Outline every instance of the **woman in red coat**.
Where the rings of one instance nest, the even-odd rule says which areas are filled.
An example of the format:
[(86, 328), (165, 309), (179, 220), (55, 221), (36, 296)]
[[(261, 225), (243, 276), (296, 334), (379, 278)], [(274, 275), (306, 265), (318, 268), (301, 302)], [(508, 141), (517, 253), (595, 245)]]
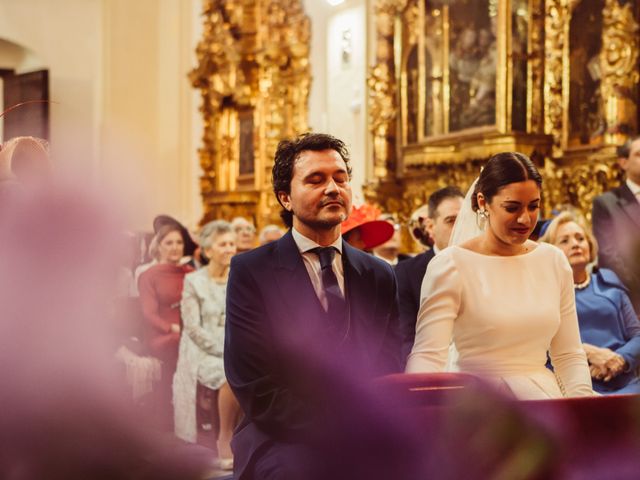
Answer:
[(150, 249), (152, 255), (159, 263), (146, 271), (140, 277), (138, 284), (142, 309), (146, 325), (145, 342), (148, 352), (162, 362), (161, 378), (155, 389), (153, 403), (163, 427), (172, 429), (171, 384), (176, 368), (181, 327), (180, 305), (184, 276), (193, 269), (189, 266), (179, 264), (184, 252), (184, 241), (183, 233), (179, 225), (167, 224), (160, 228), (153, 240)]

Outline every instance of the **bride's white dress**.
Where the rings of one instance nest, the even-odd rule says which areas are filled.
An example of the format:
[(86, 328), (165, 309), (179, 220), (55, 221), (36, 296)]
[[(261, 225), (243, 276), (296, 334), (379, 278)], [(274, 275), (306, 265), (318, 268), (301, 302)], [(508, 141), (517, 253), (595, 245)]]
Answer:
[[(417, 321), (415, 342), (407, 364), (407, 373), (444, 371), (450, 343), (453, 338), (459, 353), (458, 366), (462, 372), (475, 373), (508, 388), (518, 399), (542, 399), (593, 395), (589, 370), (579, 334), (571, 269), (564, 254), (554, 246), (542, 243), (530, 252), (515, 256), (493, 256), (477, 253), (456, 245), (443, 250), (429, 263), (422, 287), (420, 308)], [(555, 373), (546, 368), (547, 352), (549, 352)]]

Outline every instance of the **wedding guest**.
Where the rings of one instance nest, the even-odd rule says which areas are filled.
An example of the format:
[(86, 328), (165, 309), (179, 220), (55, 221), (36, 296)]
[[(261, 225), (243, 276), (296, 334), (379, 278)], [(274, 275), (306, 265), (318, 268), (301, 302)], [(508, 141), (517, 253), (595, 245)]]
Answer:
[(363, 204), (358, 207), (353, 207), (351, 213), (348, 218), (341, 223), (341, 231), (343, 239), (352, 246), (361, 250), (369, 252), (374, 248), (386, 242), (393, 236), (394, 230), (392, 225), (385, 221), (376, 219), (382, 214), (377, 207), (367, 204)]
[(277, 225), (273, 224), (269, 224), (262, 228), (259, 234), (259, 240), (260, 246), (270, 242), (277, 240), (283, 236), (285, 232), (282, 228)]
[(243, 217), (236, 217), (230, 222), (236, 234), (237, 238), (236, 245), (237, 243), (237, 252), (242, 253), (253, 249), (256, 245), (256, 229), (253, 223)]
[(48, 183), (51, 179), (53, 170), (49, 156), (48, 143), (44, 140), (39, 138), (27, 136), (21, 136), (10, 139), (0, 145), (0, 203), (6, 203), (10, 196), (26, 189), (40, 188)]
[(171, 423), (171, 383), (176, 367), (181, 327), (180, 310), (180, 301), (183, 288), (184, 276), (193, 270), (190, 266), (180, 264), (184, 251), (184, 242), (182, 232), (178, 225), (169, 223), (160, 227), (152, 242), (150, 250), (158, 263), (147, 270), (140, 277), (138, 285), (143, 316), (146, 322), (145, 343), (148, 351), (162, 362), (161, 378), (154, 396), (154, 404), (158, 419), (165, 428)]
[(236, 252), (236, 236), (230, 224), (226, 221), (218, 220), (210, 222), (204, 226), (201, 232), (200, 244), (209, 260), (207, 266), (186, 275), (182, 294), (181, 309), (184, 327), (180, 342), (178, 363), (173, 385), (175, 431), (177, 436), (189, 442), (197, 441), (196, 402), (197, 385), (218, 392), (217, 403), (220, 428), (217, 444), (219, 459), (219, 466), (225, 469), (232, 469), (233, 461), (230, 443), (239, 413), (239, 405), (226, 381), (223, 359), (226, 291), (230, 260)]
[(430, 236), (426, 225), (429, 217), (428, 207), (427, 203), (417, 209), (412, 213), (408, 223), (408, 228), (412, 238), (418, 246), (421, 252), (432, 247), (433, 245), (433, 240)]
[(597, 267), (590, 271), (589, 266), (597, 259), (598, 245), (593, 235), (580, 218), (568, 212), (563, 212), (552, 220), (542, 240), (554, 244), (564, 252), (572, 268), (580, 333), (590, 366), (594, 389), (603, 394), (640, 393), (640, 378), (637, 373), (640, 357), (640, 323), (629, 298), (627, 289), (613, 271)]
[(621, 185), (595, 198), (593, 202), (592, 216), (594, 233), (600, 246), (599, 264), (603, 267), (613, 270), (630, 290), (630, 296), (637, 313), (640, 313), (640, 265), (638, 260), (640, 253), (640, 135), (630, 139), (617, 150), (619, 164), (626, 174), (626, 179)]
[(386, 221), (388, 223), (393, 227), (393, 233), (390, 239), (373, 249), (374, 256), (388, 263), (393, 266), (397, 266), (399, 262), (412, 258), (410, 256), (399, 252), (402, 246), (400, 226), (393, 215), (387, 214), (383, 214), (378, 217), (378, 220)]
[[(153, 223), (154, 237), (162, 227), (166, 225), (175, 226), (179, 231), (182, 237), (183, 243), (183, 256), (178, 263), (182, 264), (188, 264), (195, 269), (198, 263), (193, 259), (198, 249), (198, 245), (193, 240), (187, 228), (174, 218), (168, 215), (159, 215), (154, 218)], [(158, 263), (156, 256), (157, 251), (152, 252), (153, 242), (153, 238), (149, 245), (149, 253), (150, 261), (139, 266), (135, 269), (132, 296), (139, 296), (138, 285), (141, 274)]]

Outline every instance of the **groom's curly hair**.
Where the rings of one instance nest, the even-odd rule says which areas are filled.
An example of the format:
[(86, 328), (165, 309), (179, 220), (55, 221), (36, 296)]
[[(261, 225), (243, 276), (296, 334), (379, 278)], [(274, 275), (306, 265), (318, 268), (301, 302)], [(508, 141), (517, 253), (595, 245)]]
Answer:
[(489, 204), (498, 191), (503, 187), (512, 183), (533, 180), (540, 189), (542, 185), (542, 177), (533, 162), (524, 154), (517, 152), (502, 152), (491, 157), (481, 172), (471, 200), (472, 208), (476, 212), (479, 208), (477, 198), (477, 193), (482, 193)]
[[(275, 155), (274, 163), (272, 171), (272, 180), (273, 190), (279, 203), (282, 205), (278, 196), (279, 192), (291, 193), (291, 182), (293, 175), (294, 163), (303, 151), (313, 151), (334, 150), (341, 156), (345, 163), (348, 175), (350, 180), (352, 171), (348, 149), (343, 141), (328, 134), (316, 133), (305, 133), (293, 139), (286, 139), (279, 142)], [(290, 228), (293, 223), (293, 214), (283, 207), (280, 215), (286, 226)]]

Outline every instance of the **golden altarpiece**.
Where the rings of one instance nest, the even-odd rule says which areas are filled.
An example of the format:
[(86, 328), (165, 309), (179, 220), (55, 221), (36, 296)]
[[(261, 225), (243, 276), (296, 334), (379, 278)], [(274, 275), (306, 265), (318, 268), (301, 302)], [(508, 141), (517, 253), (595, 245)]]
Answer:
[[(615, 147), (638, 128), (639, 73), (638, 62), (640, 35), (638, 21), (640, 0), (371, 0), (376, 31), (375, 62), (369, 73), (369, 127), (372, 135), (373, 177), (365, 187), (366, 197), (404, 219), (436, 189), (449, 183), (467, 188), (485, 161), (496, 151), (517, 150), (529, 155), (545, 170), (544, 213), (563, 203), (574, 204), (588, 215), (593, 197), (619, 182), (622, 175), (615, 163)], [(311, 79), (309, 60), (310, 22), (298, 0), (204, 0), (204, 35), (197, 49), (198, 65), (191, 74), (192, 84), (202, 92), (205, 127), (200, 157), (203, 170), (201, 185), (205, 214), (203, 220), (241, 215), (253, 218), (259, 226), (277, 219), (279, 209), (271, 190), (270, 177), (273, 155), (279, 139), (307, 131), (307, 104)]]
[(271, 168), (278, 140), (308, 131), (307, 105), (311, 78), (309, 59), (310, 24), (299, 0), (203, 0), (204, 34), (197, 48), (198, 65), (191, 73), (192, 84), (201, 91), (202, 101), (201, 111), (204, 119), (203, 146), (199, 151), (202, 170), (201, 186), (204, 208), (203, 222), (217, 218), (230, 219), (238, 215), (252, 218), (258, 226), (277, 221), (279, 208), (271, 190)]
[(375, 0), (374, 5), (377, 38), (375, 47), (376, 63), (369, 74), (369, 125), (373, 140), (374, 177), (366, 189), (367, 196), (388, 211), (399, 212), (404, 219), (418, 206), (424, 204), (431, 191), (451, 183), (466, 189), (479, 172), (480, 166), (494, 153), (513, 150), (528, 154), (544, 171), (545, 182), (543, 196), (545, 214), (560, 204), (571, 203), (589, 216), (592, 197), (619, 183), (621, 175), (615, 161), (615, 147), (638, 129), (638, 55), (639, 51), (638, 0)]

